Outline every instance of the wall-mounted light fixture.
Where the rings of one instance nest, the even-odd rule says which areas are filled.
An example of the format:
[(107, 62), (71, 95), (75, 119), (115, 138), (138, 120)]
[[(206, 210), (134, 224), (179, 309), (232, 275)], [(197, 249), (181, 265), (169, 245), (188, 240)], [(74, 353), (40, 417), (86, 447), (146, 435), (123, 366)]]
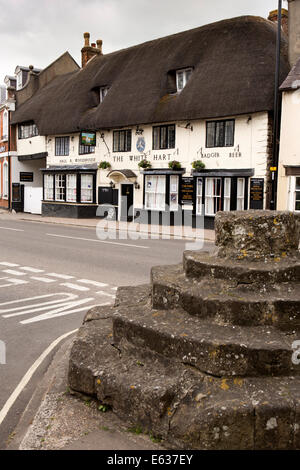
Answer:
[(251, 120), (252, 122), (252, 116), (249, 116), (247, 120), (247, 123), (248, 125)]
[(111, 189), (114, 189), (115, 187), (115, 183), (112, 181), (110, 181), (110, 185)]
[(135, 180), (134, 185), (135, 189), (140, 189), (140, 186), (138, 182), (136, 181)]
[(48, 142), (49, 144), (52, 140), (50, 137), (48, 140)]
[(185, 127), (185, 128), (190, 130), (193, 131), (193, 127), (190, 122), (188, 122)]
[(142, 135), (144, 131), (144, 129), (141, 129), (138, 124), (136, 127), (136, 135)]

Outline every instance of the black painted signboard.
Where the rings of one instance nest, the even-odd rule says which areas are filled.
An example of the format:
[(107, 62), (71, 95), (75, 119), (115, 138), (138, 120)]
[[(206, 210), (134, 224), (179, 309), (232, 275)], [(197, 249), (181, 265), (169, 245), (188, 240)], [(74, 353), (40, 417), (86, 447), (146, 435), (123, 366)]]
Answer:
[(250, 209), (263, 209), (264, 193), (264, 179), (262, 178), (251, 178), (250, 183)]
[(194, 178), (192, 177), (183, 177), (181, 183), (181, 204), (188, 204), (192, 205), (193, 204), (194, 184)]
[(21, 185), (18, 183), (12, 183), (12, 201), (15, 202), (20, 202), (21, 200)]
[(33, 172), (20, 172), (20, 182), (33, 182)]

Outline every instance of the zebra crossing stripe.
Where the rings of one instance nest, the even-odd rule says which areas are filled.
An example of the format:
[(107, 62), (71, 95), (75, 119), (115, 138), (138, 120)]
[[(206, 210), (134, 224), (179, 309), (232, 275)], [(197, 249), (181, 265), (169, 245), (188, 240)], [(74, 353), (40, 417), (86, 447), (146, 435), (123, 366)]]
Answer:
[(68, 288), (80, 291), (88, 291), (91, 290), (87, 287), (81, 286), (76, 284), (68, 283), (61, 283), (63, 284), (59, 284), (61, 285)]
[(44, 270), (38, 269), (36, 268), (28, 267), (24, 266), (26, 267), (22, 267), (18, 268), (29, 272), (35, 273), (39, 273), (44, 272)]
[(26, 273), (14, 270), (8, 269), (7, 270), (3, 270), (2, 272), (15, 276), (22, 276), (26, 275)]
[(9, 267), (15, 267), (19, 266), (18, 264), (6, 262), (0, 262), (0, 266), (1, 265)]
[(38, 277), (32, 276), (31, 279), (46, 283), (50, 283), (55, 282), (57, 281), (55, 279), (51, 279), (43, 277)]
[(90, 280), (85, 279), (81, 279), (77, 281), (85, 284), (87, 284), (98, 287), (107, 287), (107, 284), (101, 282)]
[(74, 279), (74, 276), (68, 275), (59, 274), (55, 273), (46, 273), (47, 276), (56, 277), (56, 278), (68, 280), (69, 279)]

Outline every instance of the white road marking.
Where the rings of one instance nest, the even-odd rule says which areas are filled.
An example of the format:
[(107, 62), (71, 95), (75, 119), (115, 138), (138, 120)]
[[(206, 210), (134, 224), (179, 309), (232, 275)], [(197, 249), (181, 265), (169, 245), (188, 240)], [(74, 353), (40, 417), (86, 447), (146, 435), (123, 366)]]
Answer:
[(24, 280), (18, 279), (16, 279), (8, 278), (7, 281), (11, 282), (8, 284), (1, 285), (0, 288), (9, 287), (15, 285), (27, 284), (29, 282)]
[(66, 280), (74, 278), (74, 276), (68, 275), (59, 274), (55, 273), (46, 273), (47, 277), (48, 276), (56, 277), (60, 279), (64, 279)]
[(127, 247), (131, 247), (145, 249), (149, 249), (149, 247), (148, 246), (129, 244), (116, 242), (92, 239), (86, 238), (76, 237), (66, 236), (54, 234), (47, 233), (46, 235), (56, 237), (70, 239), (86, 241), (100, 243), (118, 245)]
[(86, 298), (88, 299), (83, 299), (71, 302), (69, 302), (65, 305), (58, 307), (58, 308), (38, 316), (19, 322), (22, 324), (27, 324), (36, 322), (50, 319), (75, 313), (80, 312), (85, 310), (86, 311), (96, 306), (97, 305), (85, 305), (84, 307), (76, 308), (68, 311), (69, 308), (76, 307), (94, 300), (94, 298)]
[(0, 266), (1, 265), (9, 267), (15, 267), (19, 266), (18, 264), (6, 262), (0, 262)]
[(39, 357), (29, 369), (23, 377), (16, 388), (10, 396), (3, 407), (0, 412), (0, 425), (2, 424), (12, 406), (13, 406), (18, 397), (26, 386), (32, 377), (35, 372), (50, 352), (64, 339), (78, 331), (78, 329), (69, 332), (61, 336), (51, 343), (48, 347)]
[(115, 294), (113, 294), (107, 293), (103, 291), (100, 291), (96, 292), (97, 294), (110, 297), (113, 298), (115, 298)]
[[(29, 313), (39, 312), (39, 311), (48, 309), (51, 304), (51, 309), (54, 304), (60, 303), (61, 305), (65, 305), (65, 303), (78, 298), (78, 295), (72, 294), (63, 294), (67, 297), (55, 300), (43, 302), (42, 303), (30, 304), (20, 307), (16, 307), (5, 309), (0, 309), (0, 314), (7, 313), (1, 317), (8, 318), (23, 315)], [(57, 294), (50, 294), (46, 296), (41, 297), (51, 297), (55, 295), (60, 295), (59, 293)], [(15, 312), (9, 314), (7, 312)], [(24, 299), (25, 302), (28, 299)], [(15, 301), (10, 303), (16, 303)], [(1, 306), (5, 304), (0, 304)]]
[(22, 229), (17, 229), (5, 227), (2, 227), (1, 225), (0, 229), (15, 231), (20, 232), (24, 232), (24, 230)]
[(8, 270), (3, 270), (2, 272), (15, 276), (22, 276), (26, 275), (26, 273), (20, 272), (15, 270), (7, 269)]
[(39, 277), (31, 276), (31, 279), (46, 283), (50, 283), (55, 282), (57, 281), (55, 279), (51, 279), (43, 277)]
[(90, 289), (86, 287), (78, 285), (71, 283), (61, 283), (60, 285), (67, 287), (71, 289), (77, 290), (80, 291), (89, 291)]
[(88, 284), (98, 287), (107, 287), (107, 284), (96, 281), (84, 279), (80, 279), (76, 282), (82, 282), (80, 283)]
[(40, 273), (45, 271), (43, 270), (30, 267), (28, 267), (24, 266), (26, 267), (22, 267), (18, 268), (29, 272), (36, 273)]
[(75, 294), (68, 293), (62, 292), (64, 293), (59, 293), (45, 294), (43, 295), (26, 298), (15, 300), (9, 301), (2, 303), (0, 303), (0, 306), (9, 305), (17, 303), (21, 303), (25, 301), (28, 301), (40, 299), (50, 297), (57, 295), (63, 295), (70, 296), (74, 296)]
[(117, 291), (118, 287), (111, 287), (111, 289)]

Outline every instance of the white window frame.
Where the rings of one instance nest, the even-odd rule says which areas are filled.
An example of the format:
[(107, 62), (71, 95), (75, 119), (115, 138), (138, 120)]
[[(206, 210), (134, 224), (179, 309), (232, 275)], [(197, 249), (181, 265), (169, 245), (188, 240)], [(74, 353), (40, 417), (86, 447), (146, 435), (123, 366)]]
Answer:
[[(146, 175), (145, 178), (145, 208), (146, 210), (150, 210), (165, 211), (166, 185), (166, 175)], [(154, 194), (154, 202), (153, 206), (147, 204), (148, 200), (147, 194)], [(164, 181), (164, 189), (163, 193), (162, 191), (158, 192), (157, 189), (159, 185), (159, 181)], [(163, 196), (161, 206), (158, 202), (160, 198), (157, 196)], [(148, 186), (151, 181), (151, 187)]]
[[(93, 174), (81, 174), (80, 177), (81, 181), (80, 192), (80, 199), (81, 203), (93, 203)], [(88, 178), (85, 177), (89, 177), (91, 182), (91, 186), (89, 189), (88, 184), (84, 183), (84, 180)], [(87, 195), (91, 195), (88, 198)]]
[(59, 174), (55, 174), (55, 201), (61, 201), (59, 202), (65, 201), (66, 191), (65, 180), (66, 182), (65, 175), (60, 173)]
[(8, 163), (6, 160), (3, 164), (3, 187), (2, 185), (3, 191), (2, 198), (4, 199), (8, 199), (9, 182), (8, 169)]
[(77, 175), (76, 173), (66, 174), (66, 201), (69, 202), (77, 202)]
[[(210, 216), (215, 216), (216, 212), (217, 212), (222, 209), (221, 208), (222, 183), (222, 179), (219, 177), (209, 177), (211, 178), (206, 178), (205, 183), (205, 215)], [(208, 211), (208, 205), (209, 201), (213, 201), (214, 212), (212, 212)], [(207, 192), (209, 188), (208, 181), (212, 180), (213, 184), (212, 185), (212, 193)], [(220, 183), (220, 192), (218, 195), (216, 192), (217, 185), (218, 180)], [(218, 206), (220, 206), (220, 208), (216, 210), (214, 209)]]
[(45, 174), (44, 177), (44, 200), (54, 201), (54, 178), (52, 174)]
[(100, 87), (99, 96), (100, 94), (100, 103), (102, 103), (109, 90), (109, 87), (105, 86), (107, 87)]
[[(237, 210), (244, 210), (245, 202), (245, 178), (237, 178), (237, 205), (236, 203)], [(242, 190), (240, 194), (239, 190), (239, 186), (242, 181)], [(239, 207), (239, 203), (240, 203), (242, 207)]]
[(296, 179), (299, 178), (300, 178), (300, 176), (294, 175), (296, 176), (290, 176), (289, 184), (289, 188), (288, 209), (289, 210), (293, 212), (299, 213), (300, 211), (296, 210), (295, 206), (296, 204), (296, 193), (299, 193), (300, 191), (296, 189)]
[[(190, 66), (189, 68), (181, 69), (176, 71), (176, 82), (177, 92), (181, 92), (184, 88), (189, 80), (192, 73), (192, 69)], [(182, 86), (180, 86), (180, 79), (181, 73), (183, 78), (182, 82)]]
[(170, 211), (178, 211), (179, 201), (179, 176), (177, 175), (170, 175), (170, 184), (169, 203)]
[(231, 199), (231, 178), (224, 178), (224, 196), (223, 201), (224, 199), (223, 206), (223, 210), (226, 211), (230, 211)]
[(197, 179), (196, 200), (196, 214), (198, 215), (202, 215), (203, 213), (203, 179), (202, 177), (198, 177)]
[(3, 113), (3, 117), (2, 132), (2, 139), (3, 141), (7, 141), (8, 139), (8, 112), (6, 109)]

